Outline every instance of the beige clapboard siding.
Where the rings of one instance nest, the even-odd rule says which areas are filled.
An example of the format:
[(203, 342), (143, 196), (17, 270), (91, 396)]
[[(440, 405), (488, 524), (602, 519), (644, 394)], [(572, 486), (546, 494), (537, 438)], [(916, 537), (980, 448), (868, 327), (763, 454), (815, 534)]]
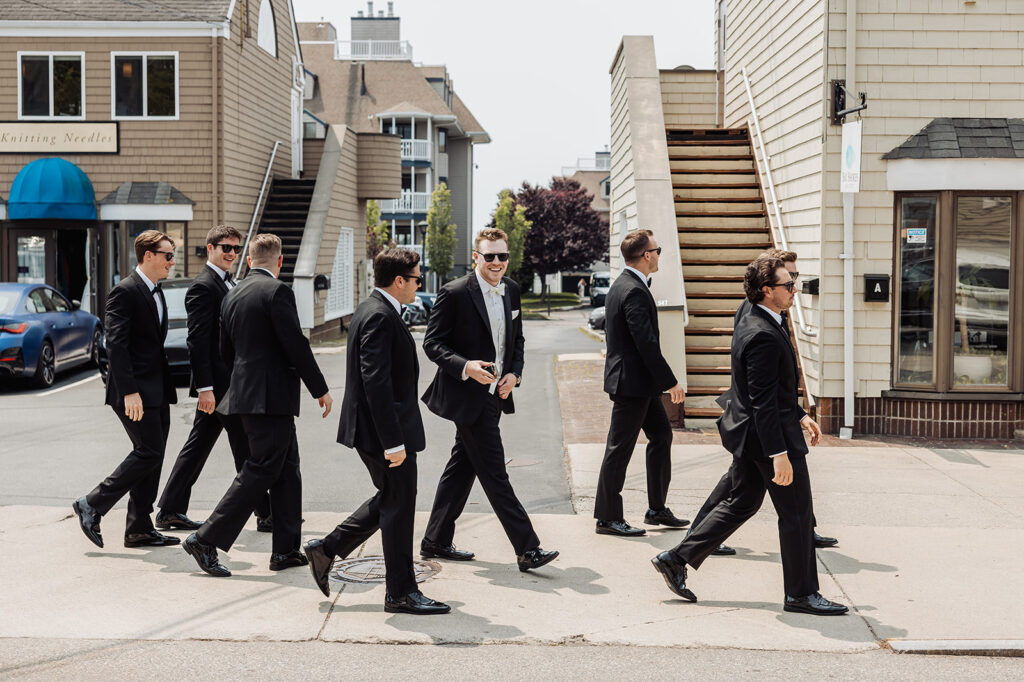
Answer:
[(380, 199), (399, 198), (401, 194), (401, 142), (398, 136), (367, 133), (360, 133), (358, 144), (358, 195), (360, 199)]
[[(811, 277), (820, 273), (822, 158), (824, 72), (825, 0), (777, 0), (769, 4), (753, 0), (737, 0), (728, 4), (726, 48), (726, 72), (724, 76), (724, 126), (738, 128), (747, 124), (750, 112), (740, 69), (746, 67), (759, 116), (766, 147), (772, 163), (773, 176), (790, 247), (800, 255), (800, 271)], [(822, 331), (817, 338), (800, 336), (800, 349), (809, 390), (816, 395), (823, 395), (818, 388), (819, 369), (817, 361)], [(803, 296), (805, 315), (808, 324), (818, 326), (817, 311), (809, 307), (813, 299)]]
[(690, 129), (716, 127), (715, 114), (716, 80), (717, 76), (715, 71), (697, 70), (680, 71), (672, 70), (661, 70), (660, 76), (663, 112), (667, 128)]
[(324, 140), (320, 139), (303, 139), (303, 166), (302, 177), (308, 179), (314, 179), (318, 173), (318, 169), (324, 146)]

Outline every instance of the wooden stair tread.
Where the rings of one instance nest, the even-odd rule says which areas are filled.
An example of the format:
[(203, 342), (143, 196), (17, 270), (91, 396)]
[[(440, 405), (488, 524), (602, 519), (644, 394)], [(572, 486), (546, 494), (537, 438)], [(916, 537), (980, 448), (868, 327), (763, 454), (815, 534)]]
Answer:
[(718, 367), (687, 367), (687, 375), (716, 374), (731, 374), (731, 366), (722, 366)]
[(693, 242), (683, 242), (679, 244), (679, 248), (684, 249), (753, 249), (765, 248), (766, 249), (771, 247), (770, 241), (766, 240), (758, 242), (737, 242), (715, 243)]
[(744, 266), (748, 265), (754, 259), (728, 259), (718, 258), (714, 260), (704, 260), (684, 258), (681, 261), (682, 265), (699, 266)]
[(744, 280), (744, 275), (694, 275), (683, 278), (686, 280), (684, 281), (705, 282), (740, 282)]
[(705, 347), (693, 347), (685, 349), (687, 354), (716, 355), (731, 355), (731, 346), (707, 346)]
[(686, 147), (693, 146), (749, 146), (749, 140), (733, 137), (728, 138), (714, 139), (688, 139), (684, 140), (674, 139), (667, 139), (668, 146), (682, 146)]
[(732, 317), (735, 315), (736, 309), (703, 309), (695, 310), (691, 308), (689, 311), (689, 317), (713, 317), (728, 316)]
[(673, 189), (759, 189), (758, 183), (708, 183), (673, 183)]
[(688, 408), (684, 407), (684, 417), (703, 418), (718, 418), (723, 412), (723, 410), (719, 408)]
[(762, 203), (762, 199), (760, 196), (756, 197), (686, 197), (674, 196), (675, 203)]
[(687, 292), (687, 298), (704, 299), (715, 299), (719, 298), (724, 299), (741, 299), (745, 298), (745, 294), (741, 289), (736, 291), (722, 292)]
[(699, 328), (689, 327), (684, 328), (684, 334), (687, 336), (731, 336), (734, 332), (733, 327), (719, 327)]
[(714, 211), (695, 212), (693, 211), (676, 211), (676, 218), (695, 217), (765, 217), (765, 211), (726, 211), (716, 210)]
[(686, 393), (687, 396), (697, 396), (720, 395), (728, 391), (729, 386), (716, 387), (700, 386), (692, 386), (687, 388)]
[(731, 174), (735, 175), (746, 174), (754, 175), (757, 171), (752, 168), (748, 169), (678, 169), (670, 171), (672, 175), (691, 174)]
[(737, 234), (741, 233), (748, 234), (761, 233), (768, 234), (768, 229), (764, 227), (701, 227), (687, 226), (677, 227), (677, 233), (705, 233), (709, 232)]
[(675, 153), (669, 152), (669, 160), (683, 160), (720, 161), (755, 160), (751, 154), (728, 154), (706, 155), (694, 155), (682, 154), (678, 152)]

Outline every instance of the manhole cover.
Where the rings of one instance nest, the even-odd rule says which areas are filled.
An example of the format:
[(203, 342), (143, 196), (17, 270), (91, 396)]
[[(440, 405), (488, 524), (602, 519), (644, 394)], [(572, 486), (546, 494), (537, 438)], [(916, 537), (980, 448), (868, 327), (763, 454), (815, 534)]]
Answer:
[[(385, 565), (383, 556), (372, 556), (360, 558), (336, 561), (330, 574), (332, 579), (350, 583), (385, 583)], [(423, 582), (432, 577), (441, 571), (441, 566), (438, 562), (423, 560), (414, 560), (413, 565), (416, 582)]]

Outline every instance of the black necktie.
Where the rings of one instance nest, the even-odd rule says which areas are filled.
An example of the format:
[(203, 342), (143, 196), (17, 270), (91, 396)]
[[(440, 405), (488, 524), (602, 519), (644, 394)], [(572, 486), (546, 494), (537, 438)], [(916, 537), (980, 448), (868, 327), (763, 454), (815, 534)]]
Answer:
[(781, 313), (781, 319), (780, 323), (783, 328), (787, 330), (788, 330), (788, 314), (786, 313)]
[(648, 287), (649, 289), (650, 287), (652, 282), (652, 278), (647, 278), (646, 283)]

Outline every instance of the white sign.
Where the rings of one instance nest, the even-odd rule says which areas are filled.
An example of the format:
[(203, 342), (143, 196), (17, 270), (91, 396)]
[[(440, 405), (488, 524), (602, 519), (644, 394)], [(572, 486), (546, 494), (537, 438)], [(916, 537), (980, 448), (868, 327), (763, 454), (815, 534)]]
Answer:
[(115, 154), (119, 152), (118, 123), (113, 122), (0, 122), (0, 153), (106, 153)]
[(927, 228), (908, 228), (906, 239), (906, 243), (911, 244), (922, 244), (927, 243)]
[(858, 193), (860, 188), (861, 162), (861, 144), (862, 122), (858, 120), (842, 124), (842, 149), (840, 190), (844, 193)]

